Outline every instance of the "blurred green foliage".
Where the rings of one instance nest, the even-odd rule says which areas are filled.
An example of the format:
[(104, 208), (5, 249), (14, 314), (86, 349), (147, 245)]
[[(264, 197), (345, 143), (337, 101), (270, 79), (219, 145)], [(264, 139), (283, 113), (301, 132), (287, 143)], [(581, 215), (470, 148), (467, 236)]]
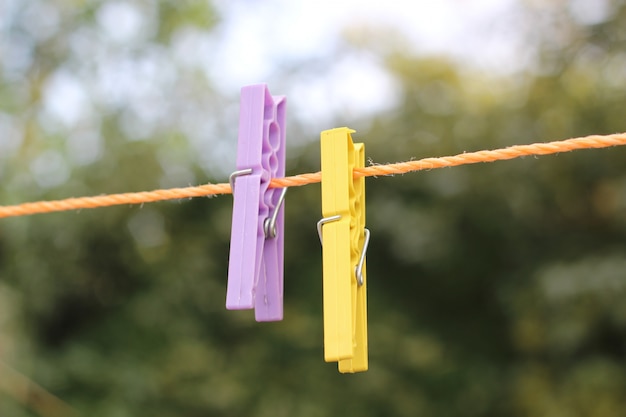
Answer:
[[(0, 414), (14, 417), (66, 415), (48, 391), (82, 415), (101, 416), (292, 416), (350, 415), (373, 416), (617, 416), (626, 408), (626, 170), (626, 149), (615, 148), (452, 168), (367, 181), (368, 224), (373, 236), (368, 254), (370, 371), (355, 376), (341, 375), (322, 359), (321, 258), (314, 225), (319, 216), (319, 185), (290, 190), (287, 205), (285, 321), (277, 323), (256, 324), (250, 312), (224, 311), (231, 201), (225, 197), (5, 219), (0, 224)], [(192, 109), (201, 105), (215, 120), (215, 131), (235, 138), (235, 128), (221, 126), (219, 107), (225, 101), (199, 69), (172, 59), (177, 39), (200, 30), (209, 33), (220, 17), (207, 3), (198, 1), (136, 3), (61, 1), (13, 3), (13, 20), (1, 33), (14, 48), (0, 79), (0, 202), (7, 204), (40, 199), (148, 189), (223, 180), (193, 147), (199, 140), (187, 126), (205, 126)], [(519, 19), (526, 31), (530, 59), (522, 69), (509, 73), (483, 72), (448, 58), (410, 55), (380, 32), (345, 47), (376, 55), (401, 87), (398, 105), (368, 121), (368, 129), (355, 136), (366, 143), (368, 156), (380, 163), (623, 130), (626, 3), (607, 2), (611, 14), (592, 25), (572, 14), (567, 2), (525, 2)], [(135, 75), (151, 71), (148, 58), (172, 65), (156, 88), (130, 80), (144, 90), (136, 102), (101, 92), (125, 88), (124, 69)], [(317, 144), (312, 144), (289, 156), (291, 174), (319, 170)], [(79, 104), (54, 115), (55, 84)], [(138, 11), (150, 22), (140, 30), (113, 20), (112, 16), (132, 22)], [(111, 59), (127, 64), (111, 68), (113, 80), (94, 77)], [(304, 131), (300, 121), (291, 121), (290, 136)], [(25, 384), (20, 374), (41, 385), (41, 392)], [(95, 49), (108, 35), (110, 50)], [(299, 73), (282, 74), (285, 84)], [(216, 144), (226, 154), (234, 148)]]

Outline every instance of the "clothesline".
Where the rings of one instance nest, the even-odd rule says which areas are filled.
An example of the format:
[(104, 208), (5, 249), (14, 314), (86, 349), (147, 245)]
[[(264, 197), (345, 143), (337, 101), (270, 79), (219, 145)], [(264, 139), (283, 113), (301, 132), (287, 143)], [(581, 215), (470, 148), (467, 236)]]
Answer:
[[(363, 168), (355, 168), (353, 174), (355, 178), (375, 176), (383, 176), (448, 167), (510, 159), (526, 156), (546, 155), (582, 149), (601, 148), (622, 145), (626, 145), (626, 132), (609, 135), (595, 135), (545, 143), (537, 143), (526, 145), (517, 145), (500, 149), (464, 153), (452, 156), (434, 157), (411, 161), (382, 165), (376, 164)], [(50, 201), (40, 201), (0, 207), (0, 218), (22, 216), (45, 213), (122, 205), (137, 204), (152, 202), (232, 193), (231, 186), (227, 183), (196, 186), (128, 193), (72, 198)], [(271, 179), (270, 188), (279, 188), (300, 186), (321, 182), (321, 172), (303, 174), (282, 178)]]

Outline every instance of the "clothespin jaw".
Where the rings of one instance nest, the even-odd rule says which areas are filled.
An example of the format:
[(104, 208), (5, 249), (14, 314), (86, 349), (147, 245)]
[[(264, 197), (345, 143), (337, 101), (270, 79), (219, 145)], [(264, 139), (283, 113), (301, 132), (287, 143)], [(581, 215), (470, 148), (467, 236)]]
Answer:
[(365, 178), (353, 179), (353, 168), (364, 167), (364, 144), (360, 143), (354, 144), (350, 135), (355, 131), (346, 128), (339, 128), (321, 132), (322, 210), (323, 219), (318, 223), (318, 230), (322, 244), (323, 266), (324, 336), (325, 361), (330, 362), (337, 361), (341, 373), (364, 371), (368, 369), (366, 277), (365, 254), (369, 240), (369, 232), (365, 227)]
[(227, 309), (255, 309), (256, 321), (271, 321), (282, 320), (283, 314), (284, 194), (286, 189), (268, 189), (271, 178), (285, 177), (286, 121), (286, 99), (282, 96), (272, 96), (264, 83), (243, 87), (241, 92), (238, 146), (236, 170), (231, 176), (231, 185), (234, 197), (226, 304)]

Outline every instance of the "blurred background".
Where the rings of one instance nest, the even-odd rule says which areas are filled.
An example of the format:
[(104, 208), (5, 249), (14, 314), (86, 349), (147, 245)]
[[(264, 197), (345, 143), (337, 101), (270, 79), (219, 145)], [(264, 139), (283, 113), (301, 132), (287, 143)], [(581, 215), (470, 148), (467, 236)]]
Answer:
[[(322, 359), (321, 251), (314, 223), (321, 217), (320, 184), (291, 189), (286, 200), (285, 321), (256, 324), (252, 312), (224, 310), (232, 200), (229, 196), (0, 219), (0, 415), (13, 417), (85, 415), (96, 416), (476, 416), (621, 416), (626, 399), (626, 149), (611, 148), (367, 179), (367, 222), (373, 236), (368, 253), (370, 371), (346, 376)], [(538, 0), (354, 1), (54, 0), (4, 0), (0, 2), (0, 204), (223, 182), (235, 165), (240, 86), (267, 81), (272, 93), (288, 96), (288, 175), (319, 170), (319, 131), (346, 125), (357, 130), (354, 140), (365, 142), (367, 157), (377, 164), (626, 130), (626, 2), (622, 0)]]

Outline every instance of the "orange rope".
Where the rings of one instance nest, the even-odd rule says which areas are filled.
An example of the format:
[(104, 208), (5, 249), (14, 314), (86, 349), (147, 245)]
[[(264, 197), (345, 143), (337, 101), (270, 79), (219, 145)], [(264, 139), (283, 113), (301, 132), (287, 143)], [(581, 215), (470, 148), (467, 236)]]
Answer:
[(399, 174), (415, 171), (432, 169), (501, 160), (507, 160), (525, 156), (538, 155), (544, 155), (565, 152), (582, 149), (603, 148), (620, 145), (626, 145), (626, 133), (619, 133), (610, 135), (593, 135), (565, 140), (546, 143), (537, 143), (526, 145), (517, 145), (502, 149), (480, 151), (460, 154), (452, 156), (433, 158), (425, 158), (420, 160), (384, 165), (379, 165), (355, 169), (355, 176), (369, 176)]
[[(506, 160), (524, 156), (553, 154), (581, 149), (602, 148), (626, 144), (626, 132), (612, 135), (596, 135), (553, 142), (511, 146), (503, 149), (478, 151), (450, 156), (424, 159), (413, 161), (354, 169), (354, 178), (408, 173), (409, 172), (501, 160)], [(62, 200), (33, 202), (10, 206), (0, 206), (0, 218), (62, 211), (151, 202), (232, 193), (230, 185), (226, 183), (180, 188), (166, 189), (144, 192), (105, 195), (90, 197), (71, 198)], [(321, 172), (303, 174), (271, 180), (270, 188), (292, 187), (321, 182)]]

